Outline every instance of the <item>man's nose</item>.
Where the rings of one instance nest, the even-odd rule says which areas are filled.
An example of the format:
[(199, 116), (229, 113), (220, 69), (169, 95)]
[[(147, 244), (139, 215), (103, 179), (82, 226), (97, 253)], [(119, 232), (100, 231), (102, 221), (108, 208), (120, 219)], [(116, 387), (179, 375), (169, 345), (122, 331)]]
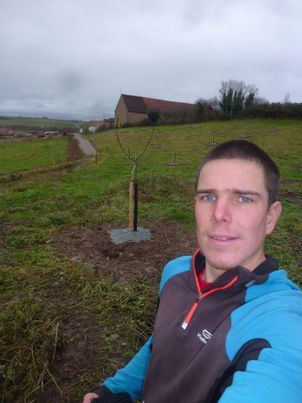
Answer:
[(214, 222), (230, 222), (231, 220), (231, 208), (230, 201), (226, 198), (218, 198), (215, 204), (212, 216)]

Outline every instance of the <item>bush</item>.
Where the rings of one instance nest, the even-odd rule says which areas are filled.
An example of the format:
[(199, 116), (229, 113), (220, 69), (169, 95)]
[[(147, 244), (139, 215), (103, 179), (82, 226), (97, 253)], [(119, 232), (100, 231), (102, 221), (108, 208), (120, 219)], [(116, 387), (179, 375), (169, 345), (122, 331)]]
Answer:
[(264, 104), (255, 104), (251, 105), (244, 115), (244, 117), (257, 118), (261, 118), (284, 119), (302, 119), (302, 103), (266, 103)]

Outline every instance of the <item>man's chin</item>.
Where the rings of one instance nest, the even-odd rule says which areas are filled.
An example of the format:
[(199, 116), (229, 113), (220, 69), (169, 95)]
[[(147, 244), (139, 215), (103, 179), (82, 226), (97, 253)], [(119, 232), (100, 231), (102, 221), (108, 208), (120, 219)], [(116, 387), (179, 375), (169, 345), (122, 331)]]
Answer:
[(206, 269), (208, 270), (216, 272), (221, 274), (226, 271), (230, 270), (240, 265), (238, 262), (234, 261), (229, 262), (231, 261), (216, 260), (210, 261), (207, 258)]

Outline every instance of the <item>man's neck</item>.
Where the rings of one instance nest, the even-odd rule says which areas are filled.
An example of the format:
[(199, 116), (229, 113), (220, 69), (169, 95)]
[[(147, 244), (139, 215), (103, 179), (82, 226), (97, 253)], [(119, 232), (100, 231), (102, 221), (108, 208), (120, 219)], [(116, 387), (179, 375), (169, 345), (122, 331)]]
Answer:
[[(217, 278), (225, 272), (232, 269), (233, 268), (220, 268), (212, 266), (206, 259), (206, 262), (204, 274), (204, 280), (209, 283), (210, 283), (214, 282)], [(260, 256), (259, 257), (259, 258), (249, 264), (245, 265), (245, 264), (239, 265), (236, 267), (240, 266), (245, 268), (251, 271), (255, 270), (264, 260), (265, 262), (265, 256), (264, 254)]]

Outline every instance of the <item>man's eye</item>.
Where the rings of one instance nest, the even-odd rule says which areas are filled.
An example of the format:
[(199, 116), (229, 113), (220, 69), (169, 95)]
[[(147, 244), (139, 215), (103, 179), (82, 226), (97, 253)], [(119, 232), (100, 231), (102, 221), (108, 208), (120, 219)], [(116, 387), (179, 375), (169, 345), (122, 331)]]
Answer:
[(197, 195), (196, 199), (200, 201), (212, 201), (216, 200), (215, 196), (212, 194), (207, 194), (203, 195)]
[(239, 198), (239, 202), (242, 203), (248, 203), (253, 202), (253, 199), (249, 197), (245, 196), (240, 196)]

